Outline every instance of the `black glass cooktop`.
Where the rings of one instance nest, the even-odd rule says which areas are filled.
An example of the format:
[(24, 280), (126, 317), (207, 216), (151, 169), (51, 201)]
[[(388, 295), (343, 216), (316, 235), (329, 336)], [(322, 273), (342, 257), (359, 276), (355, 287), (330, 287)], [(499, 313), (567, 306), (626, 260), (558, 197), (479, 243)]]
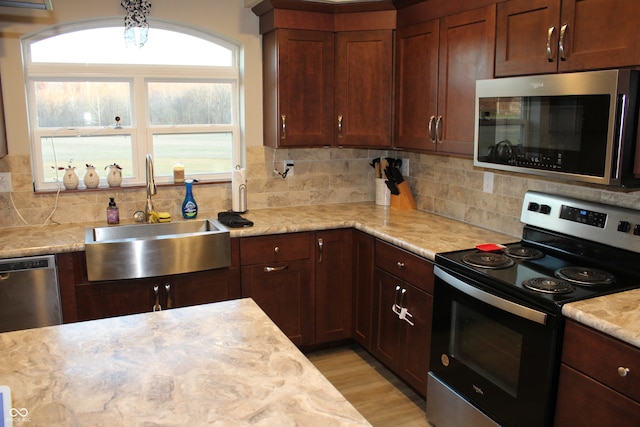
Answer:
[[(640, 287), (640, 275), (629, 274), (625, 269), (617, 270), (616, 263), (609, 260), (603, 260), (599, 262), (590, 261), (585, 257), (561, 254), (543, 250), (544, 256), (534, 259), (520, 259), (512, 256), (513, 263), (508, 263), (506, 267), (498, 268), (485, 268), (467, 264), (463, 259), (471, 254), (483, 254), (479, 249), (470, 249), (436, 254), (436, 264), (446, 269), (462, 280), (468, 282), (470, 278), (473, 285), (490, 292), (505, 293), (514, 297), (551, 310), (555, 312), (560, 311), (562, 305), (566, 303)], [(569, 267), (580, 267), (598, 269), (598, 273), (605, 271), (611, 275), (606, 283), (583, 285), (572, 283), (570, 292), (543, 292), (531, 289), (523, 284), (526, 280), (557, 279), (556, 271)], [(528, 247), (527, 243), (518, 242), (506, 245), (506, 250), (487, 252), (487, 255), (501, 255), (510, 251), (519, 252), (521, 247)]]

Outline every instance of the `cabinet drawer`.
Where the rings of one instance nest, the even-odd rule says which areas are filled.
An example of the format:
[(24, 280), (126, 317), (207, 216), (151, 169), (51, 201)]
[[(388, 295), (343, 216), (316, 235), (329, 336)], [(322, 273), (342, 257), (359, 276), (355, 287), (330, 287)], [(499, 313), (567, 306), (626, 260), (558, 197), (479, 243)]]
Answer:
[(310, 259), (312, 255), (312, 233), (294, 233), (292, 234), (287, 234), (242, 238), (240, 243), (241, 261), (242, 266), (250, 265), (281, 262), (305, 259)]
[(376, 239), (375, 250), (375, 265), (380, 268), (432, 294), (434, 285), (433, 266), (431, 262), (404, 250), (382, 241)]
[[(566, 324), (562, 358), (564, 363), (631, 398), (640, 402), (640, 389), (638, 385), (640, 377), (640, 349), (622, 342), (570, 320)], [(619, 368), (629, 370), (624, 377), (619, 374)]]

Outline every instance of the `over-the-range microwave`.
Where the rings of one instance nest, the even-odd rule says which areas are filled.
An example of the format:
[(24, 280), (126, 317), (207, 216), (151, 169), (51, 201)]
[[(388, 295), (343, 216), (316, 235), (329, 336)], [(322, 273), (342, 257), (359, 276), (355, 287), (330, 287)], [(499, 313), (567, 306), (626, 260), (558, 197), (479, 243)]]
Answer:
[(480, 167), (546, 176), (569, 180), (632, 188), (640, 186), (640, 149), (636, 159), (636, 141), (638, 133), (638, 84), (640, 71), (622, 70), (599, 71), (480, 80), (476, 82), (476, 105), (474, 155), (474, 165)]

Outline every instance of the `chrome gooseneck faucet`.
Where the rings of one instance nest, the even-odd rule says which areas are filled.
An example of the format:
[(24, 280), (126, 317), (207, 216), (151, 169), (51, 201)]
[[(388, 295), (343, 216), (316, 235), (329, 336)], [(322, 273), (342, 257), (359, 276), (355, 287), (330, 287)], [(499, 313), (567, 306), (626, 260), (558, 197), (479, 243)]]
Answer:
[(154, 179), (154, 175), (153, 162), (151, 154), (147, 154), (146, 157), (146, 205), (145, 209), (146, 221), (150, 223), (154, 222), (153, 215), (154, 210), (151, 196), (156, 194), (157, 191)]

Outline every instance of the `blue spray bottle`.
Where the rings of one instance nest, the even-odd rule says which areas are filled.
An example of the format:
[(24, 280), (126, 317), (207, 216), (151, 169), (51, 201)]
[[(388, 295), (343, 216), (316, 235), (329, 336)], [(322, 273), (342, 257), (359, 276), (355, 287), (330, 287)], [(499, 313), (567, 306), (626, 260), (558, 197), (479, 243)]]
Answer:
[(198, 210), (197, 204), (193, 196), (192, 188), (194, 180), (185, 180), (186, 193), (185, 198), (182, 205), (182, 211), (184, 219), (192, 219), (196, 218)]

